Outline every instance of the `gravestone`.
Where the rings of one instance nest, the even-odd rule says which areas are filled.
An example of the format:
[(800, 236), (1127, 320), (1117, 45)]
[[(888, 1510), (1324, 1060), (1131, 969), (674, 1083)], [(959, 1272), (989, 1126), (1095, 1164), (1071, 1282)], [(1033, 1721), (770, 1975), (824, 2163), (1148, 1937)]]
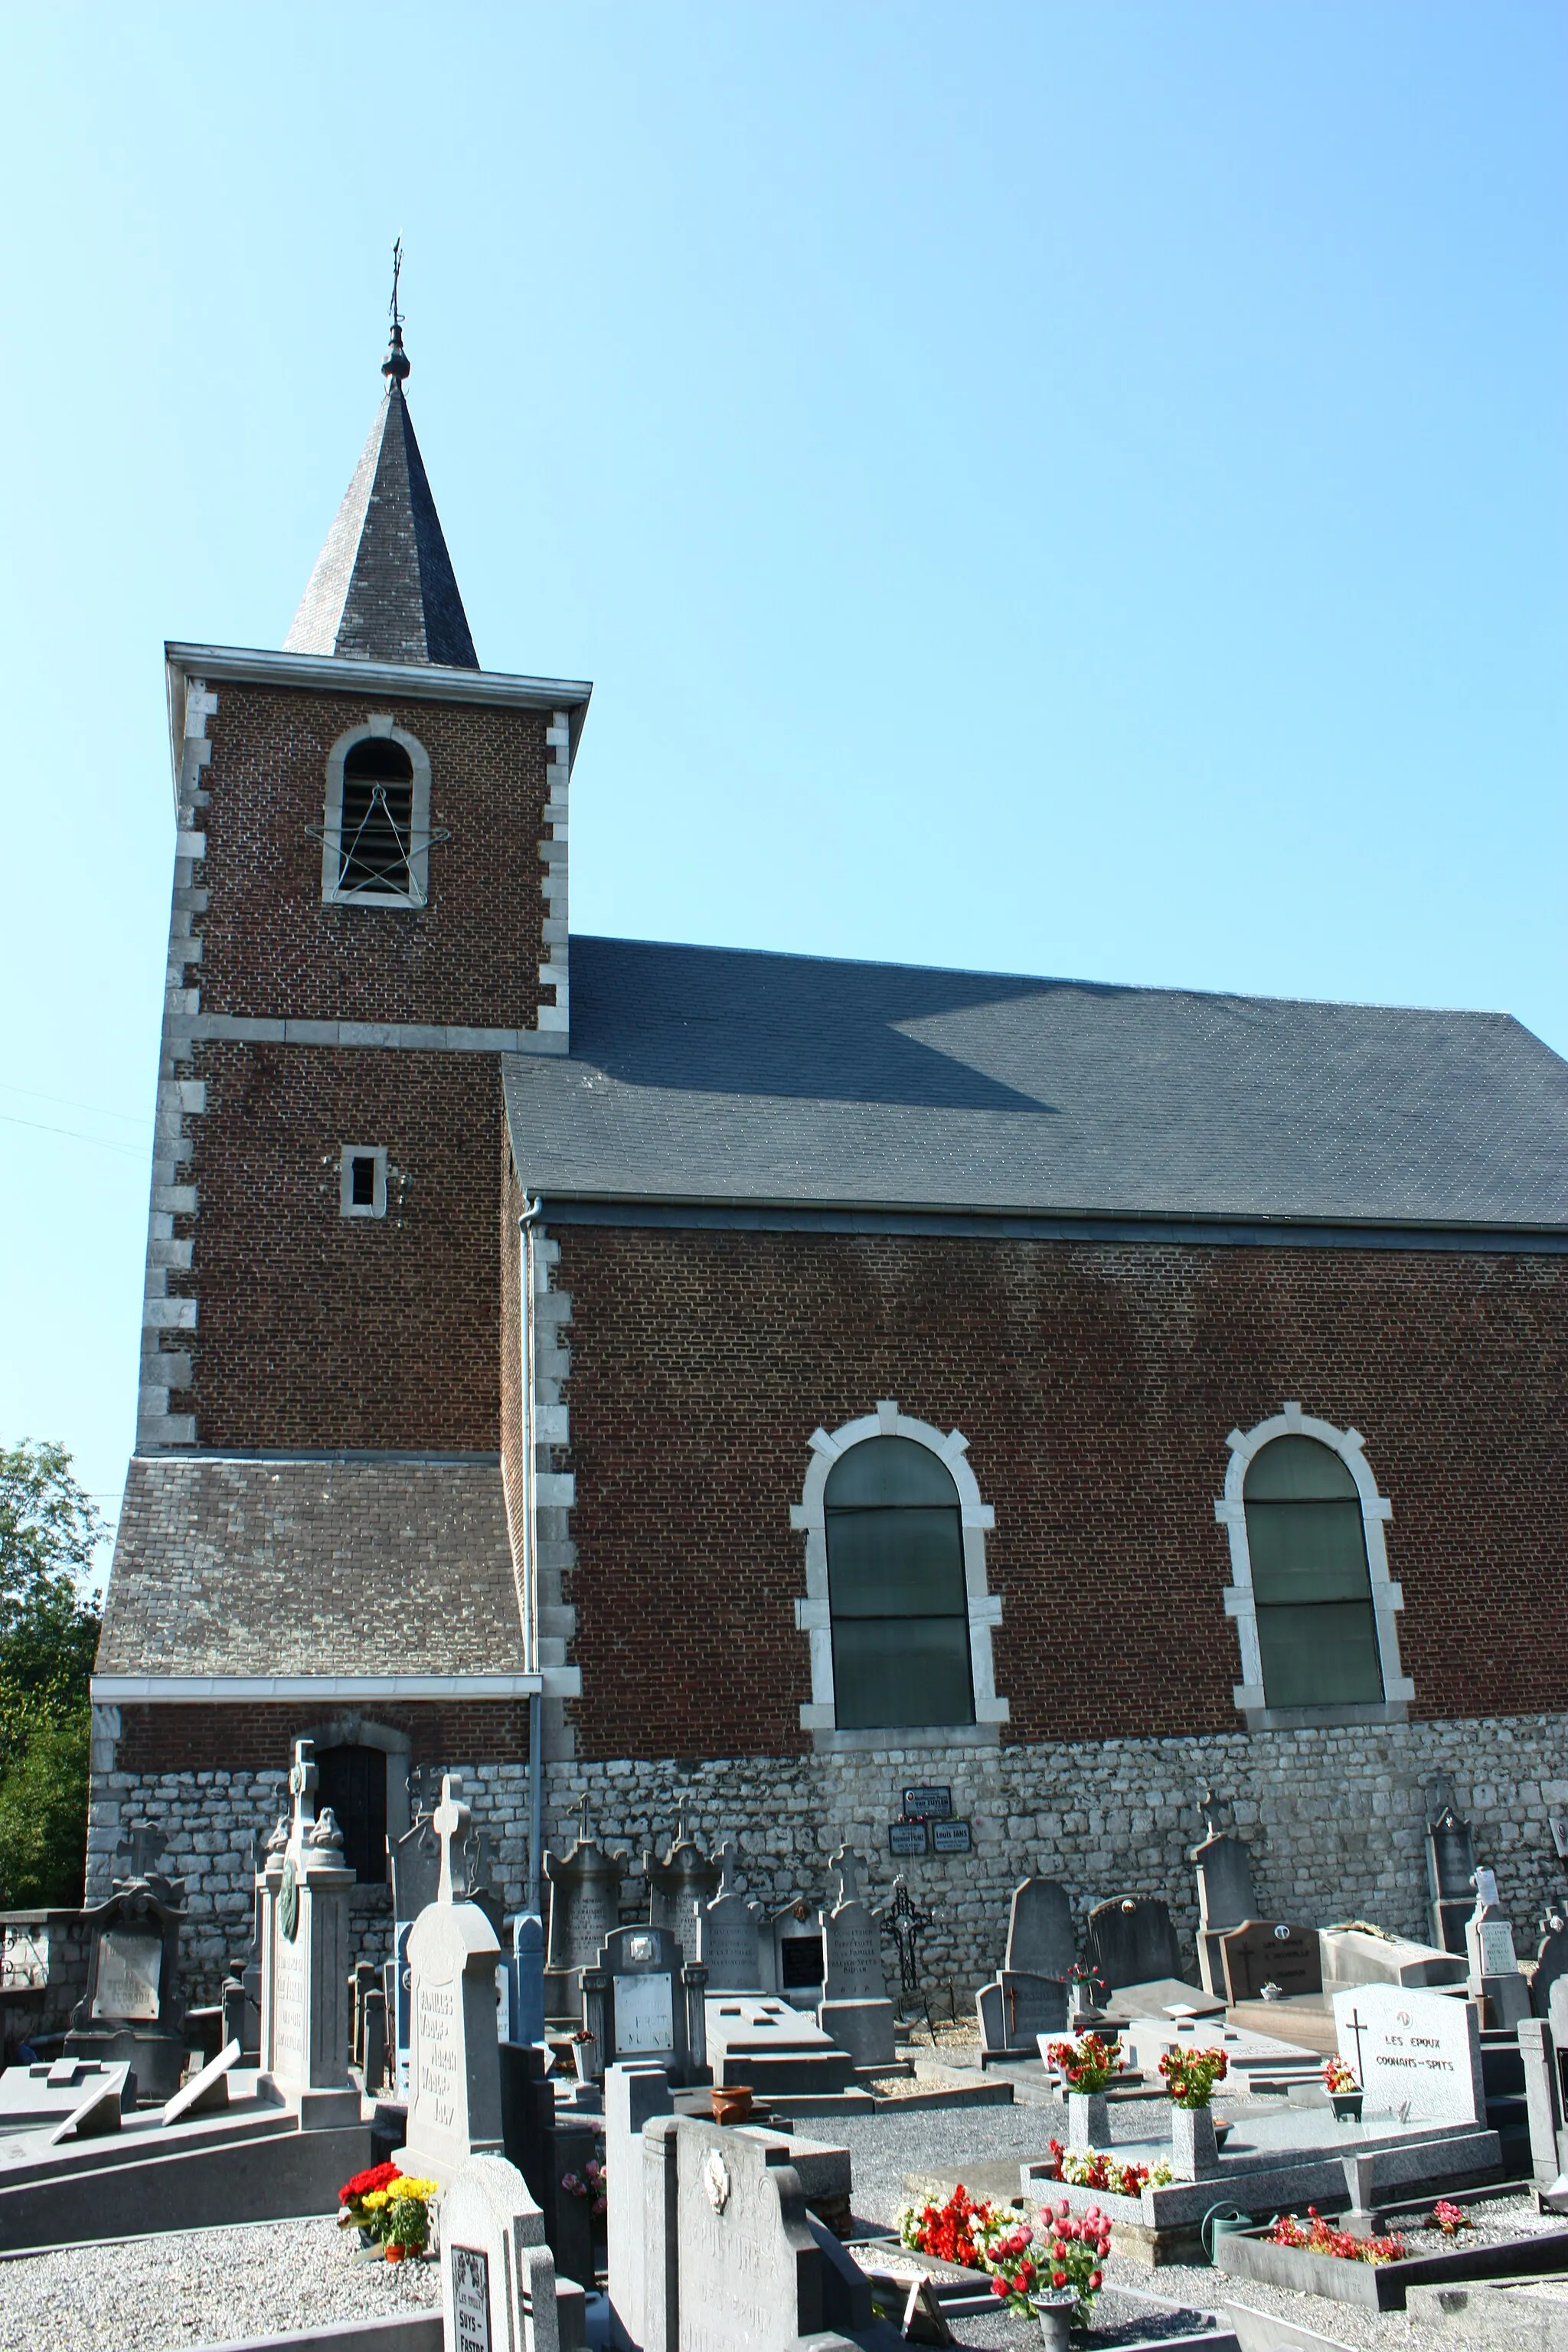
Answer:
[(560, 2352), (555, 2262), (545, 2242), (543, 2217), (517, 2168), (498, 2155), (476, 2155), (465, 2160), (447, 2187), (442, 2201), (440, 2226), (445, 2352)]
[(499, 2155), (502, 2145), (495, 1974), (500, 1947), (488, 1917), (454, 1889), (453, 1841), (457, 1841), (460, 1886), (461, 1844), (471, 1820), (458, 1776), (447, 1774), (432, 1822), (440, 1847), (440, 1871), (435, 1900), (418, 1916), (408, 1938), (412, 2021), (406, 2137), (401, 2169), (448, 2183), (473, 2155)]
[(764, 1921), (759, 1938), (764, 1990), (774, 1991), (798, 2008), (815, 2009), (821, 1998), (825, 1966), (824, 1940), (818, 1916), (818, 1900), (801, 1897)]
[(869, 2284), (824, 2227), (808, 2214), (801, 2176), (788, 2161), (789, 2144), (689, 2118), (653, 2118), (645, 2133), (645, 2176), (649, 2185), (645, 2265), (645, 2343), (647, 2352), (795, 2352), (803, 2338), (815, 2339), (816, 2352), (847, 2351), (850, 2330), (895, 2342), (891, 2329), (869, 2335), (873, 2323)]
[(594, 1969), (583, 1971), (584, 2021), (598, 2056), (594, 2071), (600, 2074), (608, 2064), (627, 2061), (660, 2065), (672, 2083), (687, 2085), (707, 2080), (703, 1995), (708, 1973), (700, 1964), (687, 1964), (678, 1939), (667, 1929), (641, 1927), (615, 1929), (605, 1937)]
[(544, 2039), (543, 1943), (542, 1923), (537, 1914), (522, 1912), (512, 1922), (510, 1956), (507, 1963), (509, 1988), (509, 2011), (506, 2038), (515, 2042), (535, 2043)]
[(1561, 1979), (1568, 1975), (1568, 1920), (1559, 1912), (1552, 1912), (1542, 1921), (1542, 1939), (1538, 1947), (1537, 1962), (1531, 1988), (1531, 2008), (1536, 2017), (1548, 2016), (1552, 1988)]
[(1534, 2016), (1520, 2021), (1517, 2035), (1523, 2072), (1532, 2169), (1537, 2188), (1551, 2189), (1564, 2171), (1565, 2147), (1563, 2134), (1563, 2072), (1555, 2038), (1547, 2019)]
[(1099, 1903), (1089, 1913), (1088, 1948), (1089, 1961), (1111, 1990), (1165, 1979), (1180, 1979), (1176, 1937), (1167, 1905), (1155, 1898), (1125, 1896)]
[(735, 1847), (728, 1841), (720, 1848), (721, 1890), (717, 1896), (697, 1911), (697, 1958), (707, 1968), (710, 1991), (762, 1991), (763, 1983), (759, 1941), (760, 1910), (732, 1888)]
[(1370, 1982), (1398, 1984), (1417, 1988), (1463, 1983), (1468, 1970), (1464, 1956), (1385, 1935), (1367, 1933), (1363, 1924), (1348, 1923), (1319, 1930), (1320, 1953), (1325, 1989)]
[(837, 2045), (849, 2052), (860, 2069), (890, 2064), (896, 2062), (893, 2005), (888, 1997), (877, 1924), (858, 1895), (857, 1862), (848, 1847), (840, 1847), (832, 1859), (831, 1871), (837, 1886), (834, 1908), (820, 1915), (826, 1967), (823, 1997), (817, 2011), (818, 2023)]
[(1454, 1803), (1451, 1784), (1440, 1779), (1428, 1786), (1426, 1846), (1430, 1918), (1434, 1944), (1437, 1948), (1462, 1955), (1466, 1952), (1466, 1926), (1473, 1906), (1473, 1887), (1477, 1864), (1471, 1825), (1458, 1815)]
[(1489, 2005), (1489, 2022), (1497, 2029), (1512, 2030), (1530, 2011), (1530, 1991), (1520, 1970), (1512, 1938), (1511, 1926), (1501, 1911), (1494, 1873), (1484, 1867), (1477, 1870), (1475, 1906), (1466, 1928), (1468, 1976), (1468, 1990), (1471, 1999), (1484, 1998)]
[(436, 1898), (440, 1874), (440, 1847), (428, 1813), (419, 1811), (408, 1831), (398, 1838), (387, 1838), (387, 1854), (391, 1880), (394, 1920), (410, 1925)]
[(1205, 1990), (1223, 1997), (1226, 1988), (1217, 1940), (1226, 1932), (1258, 1918), (1259, 1908), (1254, 1890), (1248, 1848), (1235, 1835), (1215, 1833), (1211, 1833), (1190, 1855), (1196, 1872), (1199, 1909), (1197, 1945), (1201, 1978)]
[(699, 1960), (697, 1911), (721, 1892), (721, 1868), (688, 1832), (686, 1799), (683, 1795), (678, 1801), (676, 1832), (664, 1861), (657, 1862), (650, 1848), (641, 1856), (641, 1874), (649, 1886), (649, 1925), (675, 1935), (689, 1963)]
[(1286, 1997), (1321, 1993), (1322, 1984), (1318, 1930), (1279, 1922), (1249, 1921), (1216, 1937), (1221, 1958), (1220, 1989), (1227, 2003), (1260, 1999), (1266, 1986), (1272, 1984)]
[(1020, 1883), (1014, 1890), (1010, 1900), (1008, 1934), (1004, 1962), (1005, 1971), (1065, 1981), (1071, 1973), (1078, 1952), (1068, 1891), (1058, 1881), (1037, 1875)]
[(229, 2073), (241, 2060), (241, 2046), (237, 2039), (232, 2039), (174, 2094), (164, 2106), (160, 2120), (163, 2126), (171, 2126), (193, 2115), (207, 2114), (227, 2106), (229, 2099)]
[(672, 2113), (672, 2097), (667, 2075), (658, 2066), (615, 2063), (606, 2069), (605, 2080), (605, 2147), (607, 2176), (606, 2267), (612, 2347), (617, 2352), (644, 2346), (646, 2333), (645, 2288), (645, 2199), (643, 2175), (643, 2127), (649, 2118)]
[(706, 2000), (707, 2058), (716, 2086), (749, 2086), (762, 2098), (821, 2093), (835, 2095), (855, 2087), (855, 2062), (844, 2049), (835, 2047), (830, 2034), (778, 1996), (721, 1996)]
[(1485, 2103), (1477, 2011), (1469, 2001), (1438, 1992), (1370, 1983), (1334, 1993), (1332, 2003), (1340, 2056), (1352, 2067), (1365, 2094), (1364, 2120), (1392, 2114), (1415, 2122), (1485, 2123)]
[(998, 2060), (1037, 2057), (1038, 2036), (1060, 2034), (1067, 2029), (1068, 2000), (1067, 1983), (1057, 1978), (1005, 1969), (990, 1982), (977, 1989), (976, 2010), (980, 2033), (982, 2068)]
[(90, 1937), (87, 1993), (73, 2010), (64, 2048), (68, 2056), (91, 2057), (107, 2065), (124, 2063), (134, 2076), (138, 2095), (159, 2105), (176, 2090), (185, 2063), (184, 2004), (176, 1992), (176, 1964), (185, 1884), (170, 1878), (156, 1867), (166, 1840), (153, 1822), (134, 1823), (121, 1844), (129, 1874), (112, 1880), (110, 1896), (83, 1914)]
[(343, 1862), (342, 1839), (330, 1808), (316, 1815), (313, 1801), (318, 1782), (312, 1741), (297, 1740), (289, 1781), (292, 1808), (284, 1843), (270, 1842), (262, 1875), (265, 1906), (260, 2058), (263, 2085), (299, 2115), (301, 2129), (358, 2124), (361, 2095), (349, 2077), (350, 2022), (347, 1971), (350, 1894), (356, 1875)]
[(564, 1857), (547, 1853), (542, 1864), (552, 1890), (544, 1990), (547, 2017), (579, 2025), (582, 2012), (582, 1970), (594, 1968), (605, 1939), (619, 1924), (620, 1885), (629, 1859), (625, 1853), (608, 1853), (589, 1834), (589, 1799), (585, 1793), (580, 1803), (578, 1835)]

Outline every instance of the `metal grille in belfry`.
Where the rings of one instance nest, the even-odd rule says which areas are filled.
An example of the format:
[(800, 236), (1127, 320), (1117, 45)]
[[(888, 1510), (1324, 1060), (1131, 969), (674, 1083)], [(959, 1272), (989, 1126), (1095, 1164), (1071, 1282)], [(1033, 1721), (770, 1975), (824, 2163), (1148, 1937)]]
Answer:
[(397, 742), (380, 737), (362, 740), (350, 748), (344, 762), (340, 823), (335, 828), (307, 827), (310, 835), (325, 840), (336, 861), (338, 895), (357, 898), (423, 898), (422, 877), (416, 878), (413, 862), (437, 842), (449, 837), (444, 831), (430, 832), (416, 848), (413, 836), (413, 769), (408, 755)]

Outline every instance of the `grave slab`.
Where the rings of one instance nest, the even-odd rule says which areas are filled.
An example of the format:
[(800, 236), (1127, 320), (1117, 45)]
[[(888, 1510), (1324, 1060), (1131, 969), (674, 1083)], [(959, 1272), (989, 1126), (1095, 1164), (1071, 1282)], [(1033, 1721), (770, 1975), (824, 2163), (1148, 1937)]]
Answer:
[(186, 2116), (209, 2113), (228, 2106), (230, 2088), (229, 2076), (241, 2059), (241, 2043), (236, 2037), (183, 2086), (163, 2107), (160, 2120), (163, 2126), (173, 2126)]
[[(866, 2341), (899, 2341), (890, 2330), (882, 2337), (874, 2322), (868, 2284), (820, 2225), (812, 2226), (798, 2173), (777, 2159), (782, 2151), (753, 2136), (680, 2117), (673, 2126), (675, 2188), (673, 2232), (649, 2240), (648, 2262), (673, 2250), (676, 2271), (673, 2293), (649, 2294), (648, 2352), (803, 2352), (802, 2338), (847, 2347), (849, 2327)], [(668, 2334), (658, 2323), (666, 2312), (676, 2325)]]
[(517, 2168), (495, 2154), (471, 2156), (453, 2176), (441, 2203), (441, 2257), (446, 2352), (561, 2352), (554, 2259), (544, 2241), (543, 2218)]
[(126, 2082), (130, 2071), (124, 2063), (107, 2064), (101, 2060), (75, 2057), (58, 2063), (8, 2067), (0, 2076), (0, 2130), (13, 2131), (45, 2126), (52, 2127), (65, 2120), (94, 2088), (113, 2089), (122, 2106), (131, 2104)]
[(1400, 1938), (1370, 1935), (1353, 1927), (1339, 1927), (1319, 1930), (1321, 1963), (1325, 1991), (1344, 1986), (1375, 1982), (1423, 1989), (1464, 1985), (1468, 1966), (1464, 1956)]
[(856, 2062), (849, 2053), (835, 2044), (830, 2034), (776, 1997), (728, 1998), (710, 1994), (705, 1998), (707, 2057), (715, 2085), (748, 2084), (764, 2098), (779, 2094), (838, 2093), (854, 2085)]

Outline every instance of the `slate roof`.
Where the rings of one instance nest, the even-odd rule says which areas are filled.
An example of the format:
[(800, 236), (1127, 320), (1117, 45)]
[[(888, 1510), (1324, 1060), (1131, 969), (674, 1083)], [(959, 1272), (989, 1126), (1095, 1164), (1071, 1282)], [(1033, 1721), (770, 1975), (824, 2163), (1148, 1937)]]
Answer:
[(1568, 1066), (1511, 1016), (1242, 997), (574, 936), (570, 1055), (509, 1059), (505, 1083), (516, 1165), (529, 1188), (557, 1198), (1104, 1213), (1113, 1215), (1562, 1227), (1568, 1215)]
[(258, 1675), (512, 1673), (526, 1670), (499, 1465), (385, 1461), (335, 1463), (139, 1456), (132, 1460), (120, 1521), (97, 1666), (99, 1675)]
[(479, 666), (401, 383), (408, 370), (398, 333), (385, 366), (389, 388), (285, 641), (284, 651), (400, 663), (428, 663), (477, 669)]

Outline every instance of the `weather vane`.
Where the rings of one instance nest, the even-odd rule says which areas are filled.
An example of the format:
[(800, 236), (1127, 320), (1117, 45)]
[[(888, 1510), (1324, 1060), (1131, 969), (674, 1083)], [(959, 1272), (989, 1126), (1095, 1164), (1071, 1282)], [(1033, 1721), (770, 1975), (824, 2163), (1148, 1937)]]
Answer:
[(393, 250), (394, 268), (391, 300), (389, 307), (391, 320), (394, 326), (398, 327), (402, 322), (398, 301), (399, 286), (402, 260), (402, 241), (400, 234), (395, 240)]

